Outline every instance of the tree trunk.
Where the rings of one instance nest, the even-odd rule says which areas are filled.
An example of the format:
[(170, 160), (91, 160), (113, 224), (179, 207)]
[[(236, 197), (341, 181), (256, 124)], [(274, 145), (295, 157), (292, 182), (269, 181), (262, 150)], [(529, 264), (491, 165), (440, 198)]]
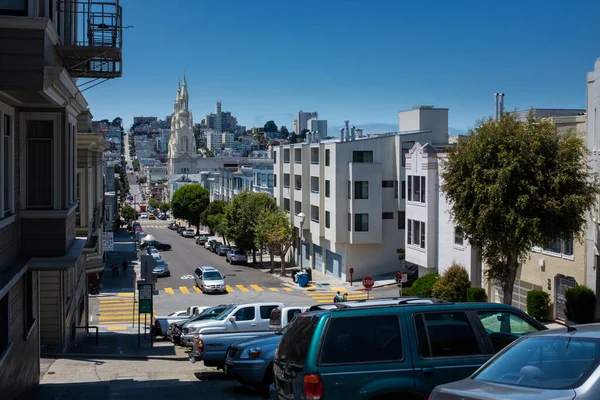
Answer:
[(274, 252), (272, 248), (269, 248), (270, 260), (271, 267), (270, 272), (270, 273), (274, 273), (275, 267)]
[(261, 246), (260, 255), (260, 262), (262, 268), (263, 262), (263, 256), (264, 248), (265, 247)]
[(281, 266), (280, 276), (286, 276), (286, 272), (285, 257), (286, 254), (288, 249), (284, 249), (282, 245), (280, 248)]
[(254, 247), (252, 250), (253, 263), (256, 264), (256, 250)]
[(514, 284), (516, 277), (518, 266), (518, 257), (516, 253), (509, 253), (507, 256), (507, 261), (506, 266), (507, 270), (506, 281), (502, 283), (503, 297), (503, 304), (512, 305)]

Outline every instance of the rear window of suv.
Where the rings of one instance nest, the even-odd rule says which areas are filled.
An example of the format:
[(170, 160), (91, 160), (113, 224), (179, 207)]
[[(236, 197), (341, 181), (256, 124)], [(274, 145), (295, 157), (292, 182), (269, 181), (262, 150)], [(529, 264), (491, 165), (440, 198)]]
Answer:
[(301, 365), (305, 363), (310, 344), (319, 320), (319, 316), (308, 316), (304, 317), (297, 317), (291, 325), (282, 338), (276, 353), (276, 358), (283, 362), (297, 364)]

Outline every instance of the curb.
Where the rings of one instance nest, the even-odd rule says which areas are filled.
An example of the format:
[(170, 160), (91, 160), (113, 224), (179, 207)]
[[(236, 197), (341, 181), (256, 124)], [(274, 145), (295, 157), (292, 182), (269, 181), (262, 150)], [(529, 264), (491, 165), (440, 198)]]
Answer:
[(105, 359), (114, 359), (147, 360), (157, 360), (180, 361), (189, 361), (189, 356), (156, 356), (148, 355), (150, 356), (138, 355), (124, 355), (104, 354), (82, 353), (61, 353), (59, 354), (42, 354), (42, 358), (51, 358), (55, 359), (70, 358), (82, 358)]
[[(386, 284), (374, 286), (370, 289), (382, 288), (384, 287), (395, 286), (399, 285), (399, 284), (395, 282), (393, 283)], [(362, 288), (356, 289), (359, 291), (366, 291), (366, 289), (364, 287)]]

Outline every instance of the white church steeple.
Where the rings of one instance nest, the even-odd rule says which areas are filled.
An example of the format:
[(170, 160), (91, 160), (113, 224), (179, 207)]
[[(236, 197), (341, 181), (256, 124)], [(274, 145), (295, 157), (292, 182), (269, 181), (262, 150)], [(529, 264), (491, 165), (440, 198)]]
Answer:
[(189, 98), (186, 74), (184, 70), (184, 74), (183, 85), (179, 77), (176, 100), (172, 117), (171, 128), (171, 136), (169, 142), (168, 153), (168, 173), (171, 175), (185, 173), (197, 173), (197, 168), (196, 141), (193, 132), (193, 121), (191, 113), (189, 110)]

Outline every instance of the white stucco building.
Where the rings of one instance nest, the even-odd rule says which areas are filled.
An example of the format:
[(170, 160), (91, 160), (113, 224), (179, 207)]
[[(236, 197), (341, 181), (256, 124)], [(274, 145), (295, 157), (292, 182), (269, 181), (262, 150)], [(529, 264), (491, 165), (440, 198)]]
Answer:
[(235, 134), (226, 132), (221, 134), (221, 143), (224, 148), (233, 148), (234, 146), (234, 135)]
[(205, 134), (206, 138), (207, 148), (212, 151), (221, 149), (223, 145), (222, 141), (223, 137), (221, 133), (214, 131), (207, 131)]
[(196, 143), (193, 131), (193, 120), (191, 112), (189, 110), (189, 97), (185, 73), (184, 76), (183, 85), (179, 84), (171, 122), (171, 136), (169, 141), (168, 156), (168, 175), (197, 173), (197, 162), (198, 157)]
[(345, 129), (340, 140), (331, 140), (312, 143), (308, 134), (307, 142), (274, 147), (274, 196), (279, 206), (290, 213), (290, 219), (299, 233), (301, 219), (298, 215), (302, 212), (306, 216), (303, 226), (302, 265), (349, 281), (349, 268), (354, 268), (354, 279), (399, 270), (396, 250), (405, 246), (405, 201), (403, 197), (405, 176), (404, 171), (405, 155), (416, 142), (446, 144), (448, 139), (448, 109), (435, 108), (431, 106), (417, 106), (410, 110), (400, 112), (399, 133), (356, 139), (354, 129)]

